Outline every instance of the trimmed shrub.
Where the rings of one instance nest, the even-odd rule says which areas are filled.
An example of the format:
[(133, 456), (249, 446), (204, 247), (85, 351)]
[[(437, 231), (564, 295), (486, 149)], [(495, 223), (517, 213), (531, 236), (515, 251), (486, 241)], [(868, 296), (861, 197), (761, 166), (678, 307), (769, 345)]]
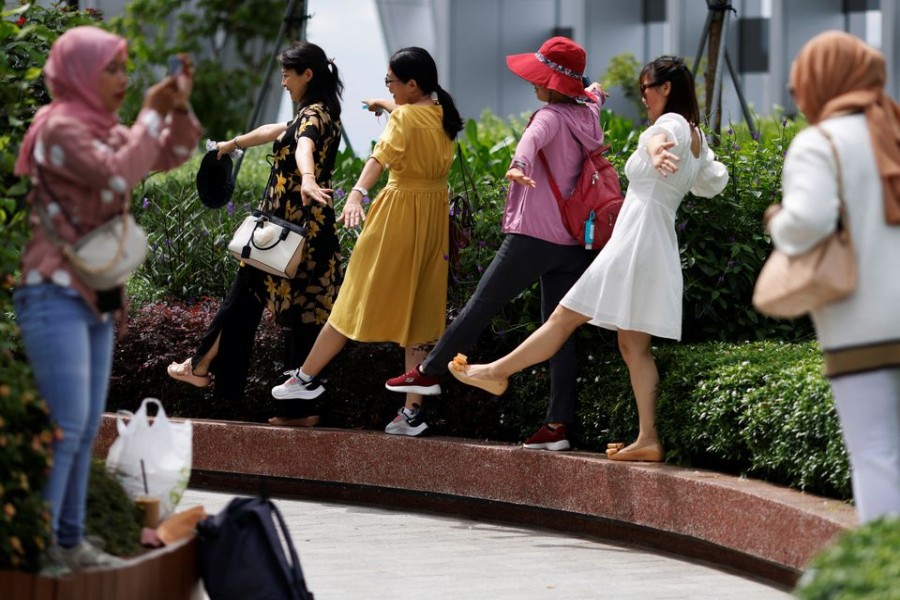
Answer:
[(848, 600), (865, 599), (900, 600), (900, 517), (882, 517), (844, 534), (830, 547), (813, 558), (794, 592), (797, 597), (806, 600)]
[(117, 478), (106, 470), (104, 460), (93, 460), (90, 468), (85, 520), (85, 528), (88, 535), (96, 536), (104, 541), (104, 551), (117, 556), (128, 557), (143, 553), (143, 548), (139, 542), (142, 524), (142, 515), (140, 510), (131, 499)]

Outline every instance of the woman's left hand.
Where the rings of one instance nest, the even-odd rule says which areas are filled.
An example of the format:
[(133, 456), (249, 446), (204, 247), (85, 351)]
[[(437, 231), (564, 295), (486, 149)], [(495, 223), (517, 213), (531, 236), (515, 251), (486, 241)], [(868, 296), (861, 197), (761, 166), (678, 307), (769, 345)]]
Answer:
[(362, 207), (361, 200), (361, 195), (357, 192), (352, 192), (346, 199), (341, 215), (335, 221), (341, 223), (347, 228), (356, 228), (360, 223), (365, 221), (365, 214)]
[(609, 97), (609, 93), (603, 89), (602, 85), (598, 82), (592, 82), (585, 90), (601, 97), (604, 102)]
[(324, 205), (328, 205), (331, 198), (332, 189), (320, 187), (312, 176), (303, 177), (300, 191), (303, 205), (308, 206), (312, 200)]

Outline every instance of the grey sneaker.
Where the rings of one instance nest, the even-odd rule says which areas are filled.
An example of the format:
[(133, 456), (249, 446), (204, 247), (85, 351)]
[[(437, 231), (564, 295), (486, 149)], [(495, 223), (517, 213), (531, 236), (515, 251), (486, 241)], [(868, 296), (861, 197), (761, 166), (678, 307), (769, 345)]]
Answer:
[(71, 570), (65, 560), (62, 548), (55, 544), (53, 544), (44, 551), (40, 560), (41, 567), (38, 575), (42, 577), (56, 578), (65, 576), (70, 574)]
[(386, 426), (385, 433), (392, 435), (402, 435), (414, 437), (421, 435), (428, 428), (428, 424), (425, 422), (423, 409), (418, 409), (413, 416), (409, 416), (404, 412), (404, 408), (401, 407), (396, 417)]
[(78, 570), (95, 567), (118, 567), (125, 563), (122, 559), (106, 553), (86, 539), (84, 539), (78, 544), (70, 548), (59, 547), (64, 560), (71, 570)]
[(325, 390), (323, 386), (319, 383), (319, 379), (316, 377), (305, 383), (299, 376), (299, 369), (295, 370), (287, 371), (283, 374), (290, 376), (286, 383), (272, 387), (272, 396), (276, 399), (298, 399), (311, 400), (316, 398), (322, 394)]

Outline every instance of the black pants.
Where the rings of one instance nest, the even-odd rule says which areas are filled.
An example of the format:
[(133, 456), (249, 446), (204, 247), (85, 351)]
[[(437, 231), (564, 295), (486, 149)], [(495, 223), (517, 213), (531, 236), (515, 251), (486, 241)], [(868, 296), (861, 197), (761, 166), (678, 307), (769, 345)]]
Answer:
[[(483, 330), (500, 309), (539, 278), (541, 283), (542, 322), (546, 320), (572, 286), (590, 264), (596, 254), (578, 246), (563, 246), (523, 235), (511, 234), (506, 237), (464, 308), (450, 325), (422, 364), (421, 371), (428, 376), (437, 376), (446, 373), (448, 362), (459, 352), (465, 353), (474, 346)], [(551, 380), (550, 401), (545, 422), (572, 423), (575, 417), (576, 346), (573, 335), (550, 360)]]
[[(192, 360), (193, 368), (209, 351), (219, 337), (218, 352), (210, 364), (210, 371), (216, 378), (213, 394), (215, 398), (225, 400), (242, 400), (248, 376), (256, 334), (265, 306), (256, 296), (253, 289), (254, 279), (260, 275), (250, 267), (241, 267), (227, 295), (201, 341)], [(296, 369), (309, 354), (322, 325), (298, 323), (292, 327), (284, 329), (284, 370)]]

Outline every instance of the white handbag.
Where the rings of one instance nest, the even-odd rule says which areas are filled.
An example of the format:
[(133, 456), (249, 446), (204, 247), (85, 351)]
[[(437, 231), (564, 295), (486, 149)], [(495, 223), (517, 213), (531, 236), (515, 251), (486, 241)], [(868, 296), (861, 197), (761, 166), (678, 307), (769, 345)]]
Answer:
[(228, 245), (228, 249), (237, 260), (261, 270), (285, 278), (293, 278), (296, 274), (300, 263), (303, 259), (306, 244), (307, 230), (303, 227), (255, 209), (250, 216), (246, 217), (237, 230)]
[[(100, 291), (110, 290), (123, 285), (129, 277), (144, 261), (148, 252), (148, 237), (128, 209), (128, 203), (125, 201), (122, 213), (90, 231), (71, 244), (61, 239), (58, 235), (44, 203), (37, 194), (35, 198), (35, 203), (40, 221), (47, 236), (62, 252), (76, 271), (79, 279), (92, 289)], [(64, 204), (57, 199), (53, 191), (46, 183), (42, 171), (38, 169), (39, 182), (38, 191), (44, 190), (62, 211)]]

